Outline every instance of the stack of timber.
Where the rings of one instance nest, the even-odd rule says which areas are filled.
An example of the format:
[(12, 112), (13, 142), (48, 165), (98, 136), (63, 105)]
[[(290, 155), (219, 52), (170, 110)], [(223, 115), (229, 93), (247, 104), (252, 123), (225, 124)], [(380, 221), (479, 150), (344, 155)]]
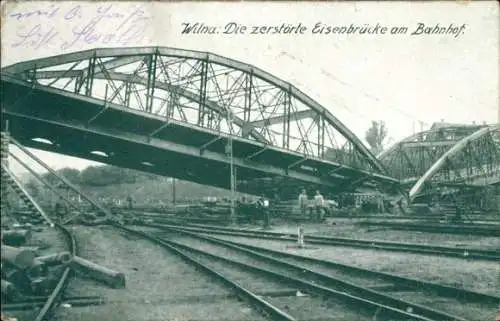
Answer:
[(46, 296), (51, 292), (57, 283), (65, 267), (69, 267), (79, 275), (90, 278), (114, 288), (125, 288), (125, 278), (124, 274), (102, 266), (88, 260), (72, 254), (68, 252), (60, 252), (43, 255), (39, 255), (37, 247), (30, 244), (32, 232), (29, 230), (22, 229), (2, 231), (1, 260), (1, 296), (2, 304), (19, 304), (29, 298), (36, 296)]
[(13, 302), (27, 296), (40, 295), (46, 295), (52, 288), (58, 280), (59, 276), (58, 270), (52, 270), (50, 267), (67, 264), (71, 256), (67, 254), (58, 256), (49, 260), (46, 256), (38, 256), (38, 247), (28, 246), (32, 234), (30, 230), (20, 229), (2, 231), (1, 260), (1, 280), (2, 302)]

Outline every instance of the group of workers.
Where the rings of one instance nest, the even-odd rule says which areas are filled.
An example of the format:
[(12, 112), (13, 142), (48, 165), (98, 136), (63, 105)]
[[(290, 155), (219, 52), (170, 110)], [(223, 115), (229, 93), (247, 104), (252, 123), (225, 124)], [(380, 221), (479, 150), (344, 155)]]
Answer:
[[(264, 227), (269, 227), (270, 221), (270, 201), (262, 194), (255, 202), (248, 202), (244, 197), (236, 202), (239, 214), (245, 214), (252, 217), (257, 220), (262, 220)], [(300, 210), (302, 217), (306, 217), (308, 213), (310, 218), (320, 222), (324, 220), (324, 215), (326, 211), (325, 205), (325, 201), (322, 195), (318, 189), (310, 205), (307, 193), (304, 188), (299, 196), (298, 201)], [(68, 210), (61, 198), (55, 203), (55, 207), (54, 209), (58, 217), (63, 217)], [(126, 204), (129, 209), (132, 209), (134, 201), (129, 194), (126, 198)], [(312, 214), (314, 210), (315, 215)]]
[[(310, 218), (320, 222), (324, 221), (324, 214), (326, 210), (325, 207), (325, 201), (323, 196), (318, 189), (313, 199), (313, 207), (311, 207), (309, 201), (307, 193), (305, 189), (303, 189), (298, 199), (301, 214), (304, 218), (306, 216), (309, 208), (309, 214)], [(313, 218), (313, 209), (314, 208), (315, 215)]]
[[(311, 219), (318, 222), (323, 222), (326, 211), (327, 213), (327, 208), (325, 204), (325, 199), (318, 189), (311, 203), (305, 189), (303, 189), (298, 198), (299, 207), (302, 217), (308, 217)], [(255, 203), (246, 203), (244, 198), (240, 201), (237, 202), (238, 207), (238, 211), (241, 215), (244, 213), (251, 217), (251, 220), (257, 220), (262, 219), (264, 227), (268, 227), (270, 222), (270, 211), (269, 209), (270, 205), (269, 201), (265, 196), (261, 195)], [(257, 211), (255, 212), (251, 210), (250, 211), (244, 210), (247, 205)]]
[(253, 202), (248, 200), (244, 197), (238, 199), (236, 203), (238, 215), (242, 216), (249, 221), (253, 221), (262, 220), (264, 228), (269, 227), (270, 223), (270, 211), (269, 213), (270, 201), (262, 194), (257, 200)]

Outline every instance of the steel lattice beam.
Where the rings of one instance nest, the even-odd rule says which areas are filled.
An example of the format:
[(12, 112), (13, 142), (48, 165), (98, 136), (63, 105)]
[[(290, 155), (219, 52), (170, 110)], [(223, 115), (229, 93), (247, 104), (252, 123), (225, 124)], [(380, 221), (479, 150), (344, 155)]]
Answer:
[(438, 191), (440, 186), (462, 186), (465, 190), (470, 187), (479, 187), (494, 184), (500, 180), (500, 142), (498, 125), (471, 125), (436, 123), (428, 130), (417, 133), (396, 143), (390, 148), (378, 155), (379, 160), (388, 168), (391, 175), (398, 179), (410, 189), (411, 201), (432, 191)]
[[(446, 168), (446, 179), (451, 181), (450, 170), (453, 170), (454, 174), (459, 180), (463, 182), (463, 177), (467, 177), (467, 172), (471, 164), (462, 164), (461, 168), (457, 169), (457, 164), (453, 164), (452, 158), (460, 153), (466, 152), (470, 155), (472, 154), (470, 150), (472, 144), (484, 138), (488, 138), (491, 132), (500, 130), (500, 126), (486, 127), (478, 130), (472, 134), (462, 139), (451, 148), (438, 159), (413, 186), (410, 190), (409, 195), (410, 200), (413, 200), (422, 190), (425, 183), (438, 173), (441, 169)], [(483, 164), (482, 161), (475, 163), (475, 165), (482, 168)], [(496, 158), (494, 161), (500, 164), (500, 158)], [(492, 172), (491, 175), (496, 174)]]
[[(125, 127), (133, 134), (141, 134), (149, 145), (167, 139), (189, 149), (189, 155), (194, 154), (205, 158), (218, 152), (228, 135), (255, 142), (259, 148), (251, 148), (241, 155), (241, 168), (251, 167), (269, 175), (294, 175), (295, 171), (312, 181), (320, 179), (319, 183), (329, 186), (329, 180), (335, 176), (359, 181), (359, 176), (368, 181), (386, 182), (393, 188), (398, 182), (387, 175), (385, 167), (368, 150), (355, 135), (328, 110), (289, 83), (251, 65), (210, 53), (160, 47), (114, 48), (89, 50), (23, 62), (2, 68), (2, 86), (11, 89), (3, 99), (2, 115), (33, 122), (58, 122), (65, 124), (74, 120), (87, 128), (115, 129)], [(49, 103), (52, 98), (57, 100), (59, 111), (54, 114), (56, 108), (36, 107), (37, 101), (32, 101), (29, 96), (34, 92)], [(170, 132), (181, 131), (183, 136), (166, 138)], [(63, 111), (66, 106), (77, 104), (79, 109)], [(132, 119), (141, 118), (146, 123), (134, 123)], [(196, 137), (190, 138), (188, 129), (196, 133)], [(51, 134), (50, 140), (57, 140), (57, 135)], [(179, 143), (178, 139), (186, 139), (186, 144)], [(19, 98), (17, 90), (24, 92)], [(209, 161), (223, 161), (216, 158)], [(330, 171), (336, 174), (329, 177)], [(109, 133), (104, 130), (103, 137)]]
[[(174, 95), (180, 95), (192, 102), (196, 102), (197, 116), (196, 123), (201, 126), (215, 128), (223, 127), (220, 119), (233, 117), (236, 125), (240, 127), (239, 135), (243, 137), (249, 134), (256, 139), (282, 148), (300, 151), (309, 156), (322, 157), (331, 149), (339, 149), (333, 142), (326, 139), (328, 130), (352, 144), (350, 151), (354, 155), (348, 159), (354, 161), (349, 166), (358, 166), (379, 173), (385, 173), (385, 169), (353, 133), (349, 130), (325, 108), (290, 84), (256, 67), (224, 57), (209, 53), (162, 47), (147, 47), (143, 48), (113, 48), (90, 50), (24, 62), (3, 68), (2, 73), (30, 81), (50, 80), (51, 87), (56, 87), (58, 82), (73, 79), (75, 83), (74, 90), (87, 96), (96, 97), (97, 80), (103, 80), (109, 83), (112, 89), (111, 101), (120, 97), (120, 105), (131, 106), (133, 100), (141, 109), (153, 113), (157, 102), (155, 95), (159, 88)], [(173, 117), (186, 118), (186, 108), (180, 109), (178, 104), (173, 110)], [(140, 64), (142, 69), (123, 71), (127, 66)], [(314, 118), (314, 123), (304, 122), (304, 118)], [(62, 70), (56, 67), (73, 65)], [(308, 139), (314, 133), (315, 138)]]

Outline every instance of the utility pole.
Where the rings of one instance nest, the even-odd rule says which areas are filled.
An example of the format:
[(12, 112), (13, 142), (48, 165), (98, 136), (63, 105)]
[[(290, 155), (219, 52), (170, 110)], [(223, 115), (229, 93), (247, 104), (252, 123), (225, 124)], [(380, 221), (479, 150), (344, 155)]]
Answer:
[(176, 179), (174, 178), (172, 178), (172, 202), (174, 206), (176, 203)]
[(232, 125), (233, 127), (233, 118), (232, 113), (229, 112), (229, 132), (230, 132), (228, 141), (229, 145), (230, 168), (230, 177), (231, 199), (231, 223), (235, 225), (236, 225), (237, 222), (235, 208), (235, 176), (233, 148), (233, 140), (232, 136), (233, 132)]

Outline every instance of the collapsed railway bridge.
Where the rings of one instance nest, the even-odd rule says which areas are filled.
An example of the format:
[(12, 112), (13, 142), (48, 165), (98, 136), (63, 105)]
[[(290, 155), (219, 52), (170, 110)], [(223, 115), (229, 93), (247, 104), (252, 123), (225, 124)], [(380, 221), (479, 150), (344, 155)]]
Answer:
[(429, 130), (417, 133), (397, 143), (377, 156), (388, 170), (390, 175), (400, 181), (408, 191), (409, 201), (416, 202), (420, 200), (428, 203), (434, 197), (442, 198), (448, 195), (463, 196), (468, 203), (477, 202), (484, 206), (486, 202), (491, 202), (488, 207), (500, 207), (500, 125), (489, 125), (434, 123)]
[[(7, 120), (11, 137), (24, 146), (224, 188), (231, 188), (230, 168), (233, 163), (236, 190), (252, 194), (265, 194), (270, 197), (278, 195), (281, 199), (295, 198), (300, 187), (325, 190), (331, 193), (353, 191), (359, 188), (377, 189), (396, 196), (400, 190), (399, 180), (391, 177), (380, 160), (370, 153), (360, 140), (327, 109), (292, 85), (254, 66), (210, 53), (160, 47), (95, 49), (22, 62), (1, 69), (2, 119)], [(6, 121), (2, 121), (2, 130), (6, 129)]]

